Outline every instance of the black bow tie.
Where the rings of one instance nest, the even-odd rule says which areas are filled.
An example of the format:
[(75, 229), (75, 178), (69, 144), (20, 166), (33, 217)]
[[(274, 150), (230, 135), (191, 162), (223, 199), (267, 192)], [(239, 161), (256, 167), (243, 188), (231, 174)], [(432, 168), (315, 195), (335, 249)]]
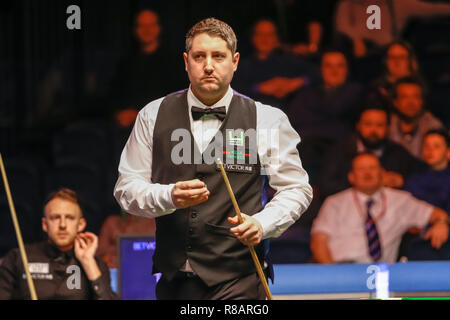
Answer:
[(210, 114), (214, 115), (219, 119), (223, 121), (226, 115), (226, 109), (223, 105), (223, 107), (211, 108), (201, 108), (193, 106), (192, 105), (191, 112), (192, 110), (192, 115), (194, 120), (199, 120), (202, 116), (206, 114)]

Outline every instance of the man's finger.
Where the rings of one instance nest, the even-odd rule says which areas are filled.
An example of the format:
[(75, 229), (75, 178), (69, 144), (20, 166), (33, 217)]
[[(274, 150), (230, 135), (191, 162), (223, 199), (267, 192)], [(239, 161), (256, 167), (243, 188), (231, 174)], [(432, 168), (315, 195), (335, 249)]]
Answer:
[(245, 222), (243, 222), (243, 223), (237, 226), (230, 229), (231, 232), (234, 233), (239, 234), (239, 235), (246, 231), (249, 227), (249, 224)]
[(196, 198), (201, 197), (208, 196), (210, 195), (210, 191), (206, 189), (205, 190), (205, 191), (199, 194), (195, 194), (190, 196), (190, 198)]
[(205, 188), (200, 188), (198, 189), (187, 189), (176, 191), (175, 195), (176, 197), (187, 198), (198, 196), (204, 193), (210, 192)]
[(194, 198), (190, 198), (184, 202), (184, 203), (186, 207), (193, 206), (200, 203), (207, 201), (209, 198), (209, 196), (207, 195), (203, 195)]
[(175, 186), (181, 189), (194, 189), (201, 188), (205, 187), (205, 183), (198, 179), (194, 179), (194, 180), (185, 181), (177, 182)]
[(257, 236), (258, 230), (255, 228), (250, 228), (248, 229), (244, 232), (242, 233), (240, 237), (241, 237), (245, 239), (250, 239), (254, 237), (256, 234)]
[[(228, 221), (233, 224), (238, 224), (239, 222), (238, 216), (237, 215), (233, 217), (228, 217)], [(231, 232), (231, 229), (230, 230)]]

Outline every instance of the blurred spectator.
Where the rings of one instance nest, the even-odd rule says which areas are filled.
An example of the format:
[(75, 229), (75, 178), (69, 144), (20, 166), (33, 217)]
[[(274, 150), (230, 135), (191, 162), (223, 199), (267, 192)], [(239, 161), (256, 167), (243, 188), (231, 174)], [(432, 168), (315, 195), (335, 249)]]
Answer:
[[(441, 3), (429, 3), (419, 0), (341, 0), (336, 7), (335, 20), (335, 28), (338, 33), (350, 39), (352, 45), (354, 56), (358, 58), (363, 57), (386, 46), (402, 35), (403, 30), (409, 18), (414, 17), (425, 17), (450, 14), (450, 5)], [(377, 5), (380, 9), (380, 29), (368, 29), (365, 23), (372, 13), (368, 14), (366, 11), (370, 5)]]
[(314, 66), (306, 61), (301, 60), (290, 54), (280, 50), (280, 42), (275, 24), (271, 21), (267, 20), (259, 20), (254, 26), (252, 34), (251, 41), (255, 51), (253, 56), (241, 59), (239, 68), (234, 77), (233, 83), (233, 87), (240, 92), (250, 96), (258, 101), (281, 108), (285, 108), (289, 99), (292, 94), (303, 87), (312, 83), (318, 77)]
[(299, 43), (292, 46), (292, 52), (297, 55), (307, 58), (311, 59), (319, 55), (321, 51), (323, 44), (323, 28), (322, 24), (318, 21), (310, 21), (307, 26), (308, 42), (306, 43)]
[(179, 79), (178, 74), (172, 71), (173, 62), (171, 61), (170, 57), (162, 46), (160, 40), (162, 29), (157, 13), (153, 11), (145, 9), (138, 12), (134, 22), (134, 35), (138, 43), (138, 47), (137, 51), (123, 57), (119, 64), (111, 85), (111, 107), (118, 125), (122, 127), (127, 127), (133, 125), (136, 118), (138, 110), (145, 106), (149, 102), (166, 94), (168, 90), (175, 90)]
[(108, 217), (105, 221), (101, 229), (99, 237), (99, 243), (98, 256), (102, 258), (107, 263), (109, 268), (117, 268), (117, 241), (119, 235), (143, 234), (150, 235), (154, 235), (156, 230), (155, 219), (153, 219), (127, 214), (123, 212), (119, 215), (113, 215)]
[[(449, 214), (450, 212), (450, 169), (448, 166), (448, 158), (450, 155), (449, 134), (444, 130), (431, 130), (424, 136), (423, 157), (429, 167), (427, 171), (413, 175), (407, 182), (404, 189), (408, 191), (414, 196), (444, 210)], [(447, 245), (440, 250), (435, 250), (428, 242), (423, 240), (419, 235), (421, 230), (412, 229), (403, 238), (404, 254), (411, 260), (437, 260), (450, 259), (450, 246)]]
[(400, 145), (388, 139), (389, 115), (387, 109), (381, 106), (369, 105), (361, 111), (356, 126), (356, 133), (349, 139), (344, 139), (331, 148), (325, 157), (324, 165), (322, 169), (320, 181), (320, 191), (323, 196), (327, 196), (343, 190), (351, 186), (346, 177), (351, 168), (351, 161), (355, 155), (361, 152), (371, 152), (375, 154), (385, 170), (383, 173), (383, 185), (387, 187), (400, 188), (403, 186), (405, 180), (412, 174), (424, 168), (424, 164), (419, 160), (410, 155), (409, 152)]
[(392, 108), (392, 99), (394, 95), (394, 87), (397, 80), (404, 77), (410, 76), (421, 79), (420, 78), (418, 61), (411, 45), (404, 41), (395, 41), (389, 45), (383, 60), (384, 66), (384, 74), (375, 80), (370, 86), (369, 99), (376, 99), (378, 100), (390, 108)]
[(431, 130), (425, 134), (423, 150), (423, 158), (429, 167), (427, 171), (415, 174), (409, 179), (405, 185), (405, 190), (411, 192), (415, 197), (428, 202), (444, 210), (450, 215), (450, 168), (448, 165), (450, 154), (449, 134), (444, 130)]
[(402, 145), (414, 156), (418, 158), (422, 158), (422, 149), (424, 134), (429, 130), (434, 129), (443, 128), (443, 124), (429, 112), (424, 109), (424, 88), (422, 84), (419, 80), (412, 77), (406, 77), (398, 80), (395, 85), (393, 103), (395, 112), (391, 114), (391, 121), (389, 133), (389, 138), (394, 141)]
[(326, 199), (312, 227), (311, 249), (317, 263), (366, 263), (379, 262), (395, 263), (399, 247), (403, 233), (409, 228), (414, 226), (422, 228), (429, 223), (433, 226), (428, 230), (424, 238), (431, 241), (433, 248), (439, 249), (447, 240), (449, 231), (447, 214), (442, 210), (414, 197), (409, 192), (383, 187), (383, 170), (377, 157), (369, 153), (363, 153), (354, 158), (348, 177), (352, 187)]
[(295, 95), (286, 112), (288, 115), (293, 126), (301, 135), (303, 139), (312, 136), (318, 136), (335, 139), (337, 131), (341, 137), (350, 135), (351, 133), (357, 107), (360, 103), (362, 88), (360, 84), (348, 81), (349, 73), (347, 60), (345, 56), (341, 51), (331, 49), (323, 54), (321, 61), (321, 83), (316, 85), (305, 88)]
[(321, 61), (321, 84), (309, 86), (298, 92), (293, 98), (286, 111), (292, 125), (302, 137), (301, 151), (303, 163), (308, 170), (312, 183), (319, 173), (325, 151), (334, 143), (338, 133), (341, 138), (350, 136), (357, 108), (360, 103), (362, 86), (357, 83), (348, 81), (348, 64), (345, 55), (337, 50), (330, 49), (323, 54)]
[[(95, 256), (98, 243), (98, 239), (96, 235), (90, 232), (82, 233), (87, 224), (83, 216), (76, 193), (68, 189), (60, 189), (50, 195), (44, 207), (44, 216), (42, 220), (42, 229), (49, 236), (47, 241), (25, 246), (31, 275), (35, 286), (38, 298), (43, 300), (50, 299), (112, 299), (116, 297), (111, 288), (108, 268), (104, 262)], [(19, 250), (14, 249), (5, 256), (0, 267), (0, 299), (30, 299), (30, 295), (27, 282), (23, 276), (25, 272)], [(71, 281), (68, 277), (73, 277), (74, 271), (68, 268), (76, 266), (81, 270), (79, 280), (75, 281), (78, 287), (76, 291), (69, 286)]]

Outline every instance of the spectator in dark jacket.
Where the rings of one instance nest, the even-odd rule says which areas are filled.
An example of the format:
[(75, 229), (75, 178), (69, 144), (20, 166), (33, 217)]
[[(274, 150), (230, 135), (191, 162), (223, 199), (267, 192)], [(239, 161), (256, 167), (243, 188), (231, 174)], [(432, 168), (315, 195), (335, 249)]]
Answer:
[[(438, 129), (428, 131), (424, 138), (423, 153), (423, 157), (428, 166), (427, 170), (413, 175), (407, 182), (404, 189), (408, 191), (414, 196), (444, 210), (450, 216), (450, 169), (448, 165), (450, 154), (449, 136), (447, 131)], [(403, 246), (405, 255), (411, 260), (446, 260), (450, 259), (450, 245), (447, 243), (439, 250), (432, 248), (429, 243), (421, 237), (427, 231), (427, 227), (425, 230), (411, 230), (403, 237)]]
[(297, 93), (286, 112), (293, 127), (301, 134), (302, 140), (301, 149), (304, 165), (308, 170), (312, 183), (316, 183), (316, 179), (321, 166), (321, 161), (325, 152), (332, 144), (336, 142), (336, 138), (344, 138), (350, 136), (360, 100), (362, 89), (360, 84), (348, 81), (349, 70), (347, 60), (343, 52), (333, 49), (329, 49), (322, 54), (321, 65), (321, 84), (307, 87)]
[(372, 106), (364, 108), (360, 115), (356, 127), (356, 134), (349, 139), (345, 139), (334, 146), (325, 157), (325, 163), (321, 172), (320, 185), (321, 196), (327, 196), (343, 190), (350, 187), (347, 177), (347, 173), (351, 167), (351, 160), (358, 152), (371, 151), (379, 158), (381, 164), (385, 170), (383, 177), (383, 185), (389, 187), (398, 188), (402, 188), (406, 179), (414, 173), (424, 168), (425, 165), (419, 160), (410, 155), (408, 151), (398, 144), (388, 139), (389, 117), (388, 111), (383, 107)]
[(314, 65), (281, 50), (281, 45), (275, 24), (269, 20), (260, 20), (256, 22), (253, 31), (251, 41), (255, 51), (253, 55), (241, 60), (232, 84), (233, 88), (246, 95), (250, 96), (255, 100), (280, 108), (285, 109), (293, 93), (310, 84), (317, 81), (318, 73)]
[[(95, 256), (98, 244), (97, 236), (89, 232), (83, 233), (86, 223), (82, 213), (76, 193), (68, 189), (60, 189), (49, 196), (44, 208), (44, 216), (42, 220), (42, 228), (48, 235), (48, 240), (38, 243), (25, 246), (28, 257), (28, 263), (30, 274), (35, 286), (38, 299), (65, 300), (107, 299), (115, 299), (117, 295), (111, 290), (109, 270), (105, 263)], [(17, 248), (13, 249), (2, 261), (0, 268), (0, 300), (11, 299), (30, 299), (30, 294), (21, 257)]]

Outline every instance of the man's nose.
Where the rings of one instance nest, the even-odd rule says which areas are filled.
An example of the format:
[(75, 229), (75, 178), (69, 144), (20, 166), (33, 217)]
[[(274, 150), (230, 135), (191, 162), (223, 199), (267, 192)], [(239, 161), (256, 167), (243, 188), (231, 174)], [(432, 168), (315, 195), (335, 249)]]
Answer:
[(61, 228), (59, 229), (65, 229), (66, 227), (66, 223), (65, 219), (61, 219), (59, 227)]
[(204, 71), (209, 74), (210, 72), (211, 74), (214, 70), (213, 64), (212, 63), (212, 59), (211, 57), (207, 57), (205, 61)]

